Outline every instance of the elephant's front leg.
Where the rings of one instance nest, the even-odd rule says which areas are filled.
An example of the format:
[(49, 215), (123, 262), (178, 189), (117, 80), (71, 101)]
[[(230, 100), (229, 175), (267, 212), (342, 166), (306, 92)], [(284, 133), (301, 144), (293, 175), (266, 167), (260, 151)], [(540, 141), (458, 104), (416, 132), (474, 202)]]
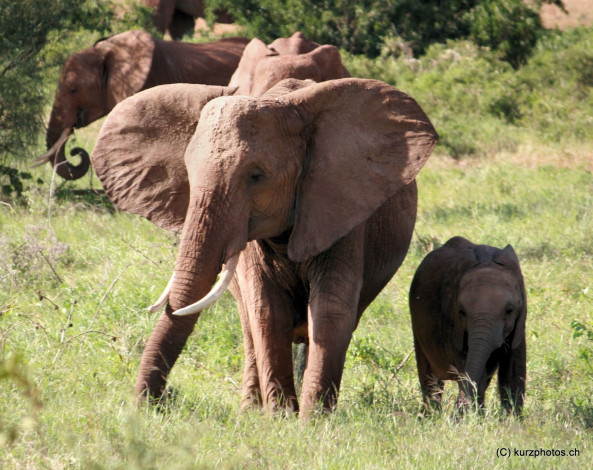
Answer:
[(244, 302), (236, 281), (231, 288), (233, 294), (237, 300), (243, 335), (244, 349), (244, 357), (245, 361), (242, 384), (241, 399), (241, 409), (244, 410), (251, 408), (258, 408), (262, 406), (262, 402), (260, 388), (255, 352), (249, 319), (247, 307)]
[(357, 314), (362, 282), (364, 265), (363, 261), (362, 244), (364, 229), (359, 228), (313, 260), (309, 267), (310, 294), (308, 318), (309, 332), (309, 342), (307, 364), (305, 371), (301, 399), (301, 418), (306, 419), (320, 404), (325, 412), (332, 411), (336, 405), (348, 346), (357, 323)]
[[(265, 410), (273, 412), (282, 409), (289, 411), (298, 411), (298, 405), (294, 383), (292, 359), (293, 314), (290, 299), (286, 291), (282, 291), (264, 271), (249, 261), (251, 252), (248, 248), (242, 255), (236, 281), (243, 301), (242, 310), (243, 331), (245, 335), (246, 361), (243, 388), (242, 407), (258, 399)], [(257, 382), (259, 386), (259, 394), (255, 395), (255, 382), (254, 371), (257, 371)]]
[(516, 349), (512, 349), (500, 360), (498, 374), (498, 386), (502, 406), (508, 412), (512, 412), (516, 414), (521, 414), (523, 406), (525, 393), (526, 371), (526, 343), (524, 339)]

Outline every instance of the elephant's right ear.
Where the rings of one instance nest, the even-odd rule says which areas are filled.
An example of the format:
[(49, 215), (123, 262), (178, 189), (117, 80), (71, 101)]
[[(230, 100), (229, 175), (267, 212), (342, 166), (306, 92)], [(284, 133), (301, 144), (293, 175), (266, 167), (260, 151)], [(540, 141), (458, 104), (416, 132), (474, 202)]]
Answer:
[(253, 84), (253, 80), (255, 69), (261, 59), (269, 55), (277, 55), (277, 53), (269, 49), (267, 45), (260, 39), (255, 38), (246, 45), (239, 63), (229, 83), (229, 87), (238, 87), (236, 95), (250, 95)]
[(102, 127), (91, 158), (93, 167), (107, 194), (120, 209), (146, 217), (160, 227), (181, 232), (189, 200), (189, 185), (184, 160), (185, 150), (195, 131), (203, 106), (212, 99), (233, 93), (234, 89), (226, 87), (188, 84), (173, 84), (155, 87), (136, 94), (118, 104), (108, 116)]
[(105, 94), (107, 109), (111, 110), (117, 103), (141, 90), (145, 83), (152, 65), (155, 45), (153, 37), (145, 31), (134, 30), (116, 35), (104, 41), (98, 42), (95, 47), (103, 55), (105, 63)]

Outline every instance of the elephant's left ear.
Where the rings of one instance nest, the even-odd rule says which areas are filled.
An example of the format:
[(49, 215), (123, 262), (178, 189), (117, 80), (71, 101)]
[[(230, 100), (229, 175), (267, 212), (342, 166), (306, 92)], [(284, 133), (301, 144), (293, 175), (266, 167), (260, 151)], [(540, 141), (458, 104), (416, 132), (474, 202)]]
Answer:
[(289, 257), (295, 261), (303, 261), (325, 250), (365, 220), (387, 200), (412, 181), (425, 163), (437, 142), (438, 136), (429, 119), (417, 103), (406, 94), (380, 81), (348, 78), (320, 83), (286, 95), (282, 99), (297, 106), (311, 132), (307, 156), (308, 160), (297, 198), (296, 217), (289, 245)]
[(516, 276), (522, 298), (522, 307), (516, 322), (511, 346), (514, 350), (524, 341), (525, 335), (525, 329), (527, 310), (527, 306), (526, 291), (523, 277), (518, 258), (515, 251), (511, 245), (507, 245), (505, 248), (495, 253), (493, 261), (511, 270)]
[(189, 182), (184, 160), (185, 150), (196, 130), (202, 108), (209, 101), (220, 96), (232, 94), (234, 89), (226, 87), (188, 84), (171, 84), (154, 87), (136, 94), (118, 104), (107, 117), (100, 131), (91, 159), (95, 171), (110, 199), (121, 209), (147, 218), (160, 227), (180, 232), (182, 230), (189, 201)]

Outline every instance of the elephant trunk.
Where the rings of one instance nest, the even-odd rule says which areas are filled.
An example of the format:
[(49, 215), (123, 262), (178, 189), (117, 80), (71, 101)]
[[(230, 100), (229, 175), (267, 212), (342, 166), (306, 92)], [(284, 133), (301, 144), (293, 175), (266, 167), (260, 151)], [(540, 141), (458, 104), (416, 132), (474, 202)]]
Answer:
[(164, 392), (168, 374), (182, 350), (198, 319), (200, 313), (184, 316), (178, 316), (173, 313), (203, 298), (212, 288), (226, 256), (226, 246), (220, 229), (221, 217), (213, 217), (217, 222), (213, 223), (209, 214), (217, 215), (214, 207), (208, 207), (207, 197), (201, 195), (190, 201), (179, 249), (174, 275), (168, 290), (168, 305), (154, 329), (143, 353), (135, 391), (138, 397), (147, 396), (158, 399)]
[(61, 146), (56, 155), (53, 163), (55, 172), (64, 179), (69, 180), (76, 180), (82, 178), (88, 171), (90, 167), (90, 158), (88, 153), (81, 147), (76, 147), (70, 150), (70, 156), (80, 155), (80, 162), (76, 165), (67, 160), (65, 156), (64, 146)]
[(58, 116), (59, 113), (53, 108), (46, 136), (46, 142), (48, 150), (45, 154), (35, 159), (34, 165), (36, 166), (49, 161), (53, 166), (56, 173), (63, 178), (69, 180), (75, 180), (84, 176), (88, 171), (90, 167), (90, 159), (88, 153), (83, 149), (79, 147), (73, 148), (70, 152), (71, 156), (80, 155), (80, 161), (76, 166), (65, 158), (65, 145), (76, 122), (69, 125), (64, 125), (62, 121)]
[(495, 325), (482, 322), (484, 323), (470, 324), (468, 328), (468, 352), (465, 367), (466, 379), (463, 387), (467, 398), (472, 402), (476, 396), (480, 404), (482, 403), (485, 391), (488, 384), (487, 364), (488, 360), (494, 351), (502, 344), (503, 340), (502, 328)]

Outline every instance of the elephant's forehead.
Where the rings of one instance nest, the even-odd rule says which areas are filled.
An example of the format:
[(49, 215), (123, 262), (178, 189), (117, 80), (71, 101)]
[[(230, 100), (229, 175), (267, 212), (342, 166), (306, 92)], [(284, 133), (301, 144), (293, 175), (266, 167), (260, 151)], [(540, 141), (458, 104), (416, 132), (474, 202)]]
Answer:
[(246, 96), (228, 97), (224, 96), (211, 101), (205, 106), (200, 119), (200, 125), (209, 129), (213, 129), (220, 128), (238, 135), (247, 132), (259, 131), (263, 129), (267, 126), (273, 125), (276, 119), (274, 106), (268, 104), (264, 105), (255, 98)]
[(460, 290), (470, 292), (483, 288), (508, 290), (512, 292), (519, 290), (519, 284), (515, 275), (507, 269), (497, 265), (490, 265), (486, 266), (479, 266), (468, 271), (462, 278), (460, 282)]
[(294, 125), (287, 125), (288, 121), (293, 121), (296, 115), (279, 103), (262, 101), (251, 97), (221, 97), (211, 101), (205, 106), (201, 114), (197, 130), (200, 148), (211, 154), (218, 155), (229, 152), (240, 157), (248, 157), (253, 154), (257, 154), (277, 146), (281, 141), (279, 135), (298, 134)]

